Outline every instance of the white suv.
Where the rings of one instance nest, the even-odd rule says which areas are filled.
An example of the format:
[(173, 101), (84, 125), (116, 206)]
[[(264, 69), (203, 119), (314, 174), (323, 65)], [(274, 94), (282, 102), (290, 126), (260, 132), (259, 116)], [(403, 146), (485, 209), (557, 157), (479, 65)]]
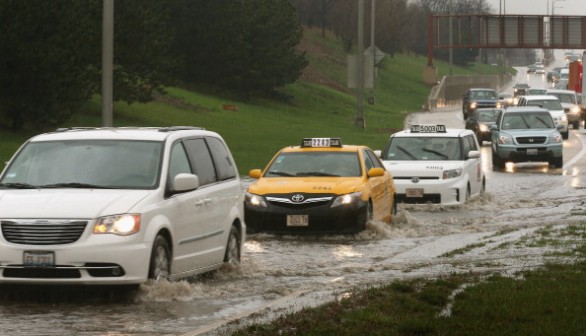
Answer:
[(177, 279), (220, 268), (225, 262), (239, 263), (246, 230), (243, 217), (243, 188), (232, 156), (224, 140), (216, 133), (193, 127), (165, 127), (161, 128), (85, 128), (63, 129), (32, 137), (17, 151), (0, 176), (0, 283), (55, 284), (137, 285), (151, 279)]
[(568, 120), (560, 101), (557, 97), (547, 94), (549, 95), (538, 95), (524, 96), (519, 99), (517, 106), (528, 106), (541, 107), (549, 111), (553, 118), (557, 128), (561, 134), (563, 139), (568, 139), (569, 135)]
[(581, 108), (578, 102), (578, 98), (576, 92), (572, 90), (548, 89), (545, 94), (548, 95), (552, 95), (558, 98), (566, 114), (568, 121), (568, 123), (572, 125), (573, 129), (579, 129), (580, 122), (581, 118)]

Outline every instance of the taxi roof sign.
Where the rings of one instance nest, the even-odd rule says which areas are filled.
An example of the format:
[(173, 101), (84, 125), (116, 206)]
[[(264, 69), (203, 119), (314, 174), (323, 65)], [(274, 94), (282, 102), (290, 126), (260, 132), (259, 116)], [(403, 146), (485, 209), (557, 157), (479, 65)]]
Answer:
[(446, 129), (445, 125), (441, 125), (437, 124), (438, 125), (428, 124), (420, 124), (416, 125), (412, 125), (410, 128), (410, 132), (413, 133), (446, 133)]
[(327, 147), (342, 147), (342, 145), (341, 138), (304, 138), (302, 141), (301, 147), (312, 147), (317, 148), (322, 147), (320, 148)]

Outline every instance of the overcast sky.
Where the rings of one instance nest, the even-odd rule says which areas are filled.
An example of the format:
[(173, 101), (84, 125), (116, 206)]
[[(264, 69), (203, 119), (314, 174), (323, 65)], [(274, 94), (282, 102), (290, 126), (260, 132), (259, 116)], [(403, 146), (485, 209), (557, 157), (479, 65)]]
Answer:
[(577, 16), (586, 16), (586, 2), (583, 0), (486, 0), (492, 6), (495, 11), (495, 14), (499, 14), (499, 8), (505, 14), (547, 15), (549, 13), (551, 16), (552, 6), (554, 6), (554, 15)]

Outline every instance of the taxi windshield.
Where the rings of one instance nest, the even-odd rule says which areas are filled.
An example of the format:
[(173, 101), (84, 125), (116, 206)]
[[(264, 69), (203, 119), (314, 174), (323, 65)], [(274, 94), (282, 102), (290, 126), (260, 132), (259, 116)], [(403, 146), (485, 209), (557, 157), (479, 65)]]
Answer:
[(357, 152), (348, 152), (310, 151), (305, 152), (285, 152), (280, 154), (275, 158), (270, 166), (267, 170), (266, 177), (295, 177), (318, 176), (345, 177), (356, 177), (361, 176), (360, 164)]
[(438, 137), (429, 136), (425, 137), (394, 137), (391, 141), (388, 151), (384, 160), (429, 160), (427, 161), (462, 160), (461, 151), (459, 138), (455, 137)]

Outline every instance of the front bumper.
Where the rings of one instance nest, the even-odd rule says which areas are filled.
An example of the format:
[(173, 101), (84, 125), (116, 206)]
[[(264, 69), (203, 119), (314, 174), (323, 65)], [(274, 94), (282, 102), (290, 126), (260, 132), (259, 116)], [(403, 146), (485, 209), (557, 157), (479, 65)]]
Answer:
[(497, 152), (499, 158), (503, 160), (518, 162), (530, 162), (549, 161), (550, 159), (563, 157), (563, 148), (562, 144), (553, 144), (548, 146), (499, 146)]
[[(79, 241), (71, 244), (53, 245), (26, 245), (10, 243), (0, 237), (0, 284), (34, 284), (63, 285), (67, 284), (78, 285), (113, 285), (136, 284), (144, 283), (147, 279), (150, 255), (150, 246), (131, 237), (104, 236), (94, 237), (85, 241)], [(50, 252), (54, 257), (54, 266), (33, 267), (24, 265), (24, 252)]]
[[(367, 201), (359, 201), (346, 205), (341, 205), (331, 208), (333, 199), (327, 202), (307, 204), (287, 204), (267, 201), (267, 207), (252, 206), (246, 203), (244, 211), (247, 228), (249, 233), (261, 232), (276, 233), (356, 233), (364, 230), (367, 216)], [(301, 226), (288, 225), (287, 216), (307, 216), (307, 225)]]
[[(399, 203), (422, 204), (431, 203), (435, 204), (452, 205), (463, 204), (466, 200), (466, 191), (467, 185), (466, 181), (463, 177), (459, 178), (454, 178), (445, 180), (438, 177), (423, 178), (403, 177), (394, 176), (396, 191), (395, 201)], [(423, 189), (423, 195), (420, 197), (412, 197), (407, 194), (408, 189)], [(417, 180), (419, 182), (413, 182)]]

